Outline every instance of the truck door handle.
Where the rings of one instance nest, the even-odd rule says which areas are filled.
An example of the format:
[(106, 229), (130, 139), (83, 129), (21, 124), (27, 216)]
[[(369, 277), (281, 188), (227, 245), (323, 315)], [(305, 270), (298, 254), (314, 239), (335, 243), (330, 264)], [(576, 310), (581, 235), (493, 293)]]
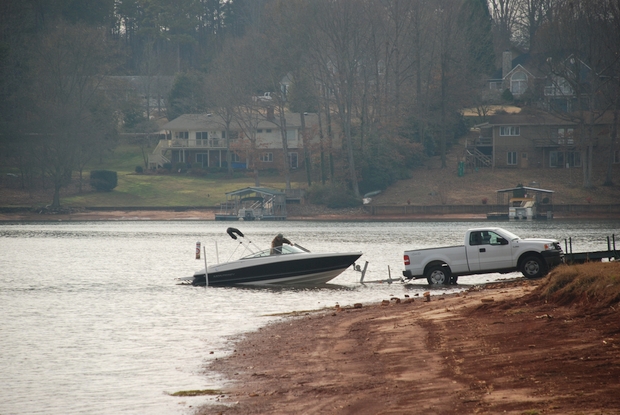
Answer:
[(486, 252), (486, 248), (481, 248), (480, 247), (479, 252)]

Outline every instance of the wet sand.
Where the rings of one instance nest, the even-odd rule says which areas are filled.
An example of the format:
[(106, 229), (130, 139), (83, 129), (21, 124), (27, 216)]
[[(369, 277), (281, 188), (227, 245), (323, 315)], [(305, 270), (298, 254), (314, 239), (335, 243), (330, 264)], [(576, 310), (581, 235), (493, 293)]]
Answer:
[(249, 334), (234, 345), (234, 351), (230, 357), (218, 360), (210, 367), (235, 382), (222, 395), (198, 410), (198, 414), (541, 414), (620, 414), (620, 310), (612, 308), (598, 309), (551, 305), (532, 294), (537, 281), (518, 280), (473, 288), (459, 295), (431, 296), (428, 302), (422, 297), (385, 299), (383, 304), (362, 304), (360, 308), (350, 307), (303, 313)]

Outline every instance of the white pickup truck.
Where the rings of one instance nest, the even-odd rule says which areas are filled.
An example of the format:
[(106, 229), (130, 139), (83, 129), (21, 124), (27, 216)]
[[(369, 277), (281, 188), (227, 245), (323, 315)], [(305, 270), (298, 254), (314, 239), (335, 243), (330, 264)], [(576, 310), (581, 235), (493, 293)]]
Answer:
[(504, 273), (519, 271), (527, 278), (536, 278), (544, 276), (553, 267), (563, 262), (563, 254), (561, 246), (557, 240), (547, 239), (522, 239), (518, 236), (502, 228), (477, 228), (468, 230), (465, 235), (464, 245), (447, 247), (411, 250), (404, 252), (404, 261), (405, 269), (402, 275), (408, 280), (426, 277), (429, 284), (456, 284), (459, 276), (497, 272)]

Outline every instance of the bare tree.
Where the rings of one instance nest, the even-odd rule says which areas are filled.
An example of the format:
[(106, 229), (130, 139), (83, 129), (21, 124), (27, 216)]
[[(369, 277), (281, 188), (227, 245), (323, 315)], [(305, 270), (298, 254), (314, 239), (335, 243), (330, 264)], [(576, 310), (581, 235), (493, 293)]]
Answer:
[(466, 87), (471, 75), (467, 72), (467, 45), (464, 27), (458, 23), (461, 12), (461, 5), (449, 0), (439, 0), (433, 21), (436, 29), (434, 46), (437, 54), (435, 61), (433, 88), (436, 96), (435, 100), (438, 111), (438, 118), (435, 123), (438, 127), (440, 146), (439, 150), (443, 168), (447, 168), (446, 155), (449, 130), (448, 126), (456, 124), (454, 118), (463, 103), (467, 93)]
[[(575, 123), (577, 127), (575, 134), (576, 147), (580, 150), (583, 169), (583, 187), (592, 187), (593, 150), (596, 140), (594, 136), (594, 127), (614, 104), (614, 102), (601, 100), (600, 96), (612, 85), (610, 77), (603, 75), (609, 71), (608, 47), (600, 39), (610, 34), (601, 30), (607, 25), (609, 17), (605, 8), (600, 8), (608, 2), (594, 0), (586, 2), (566, 2), (558, 1), (554, 14), (555, 18), (541, 33), (541, 44), (546, 45), (547, 67), (551, 74), (551, 78), (558, 86), (557, 90), (568, 90), (566, 100), (568, 108), (558, 110), (552, 106), (549, 108), (556, 116)], [(562, 89), (560, 84), (569, 87)]]
[(495, 48), (496, 56), (501, 56), (501, 52), (510, 48), (512, 43), (513, 33), (516, 22), (518, 11), (518, 4), (519, 0), (489, 0), (490, 9), (493, 20), (494, 36)]
[(231, 133), (231, 124), (232, 124), (239, 106), (243, 104), (248, 98), (248, 92), (243, 82), (243, 76), (240, 72), (240, 66), (245, 64), (241, 62), (242, 56), (239, 56), (235, 47), (231, 46), (224, 49), (223, 53), (219, 55), (213, 65), (213, 69), (207, 76), (205, 84), (205, 94), (210, 97), (211, 106), (211, 111), (219, 116), (224, 123), (223, 127), (226, 134), (226, 142), (227, 150), (226, 154), (227, 172), (227, 176), (231, 179), (233, 172), (232, 160), (233, 148), (231, 145), (234, 139)]
[(356, 197), (360, 197), (355, 157), (355, 145), (352, 134), (352, 124), (355, 95), (357, 91), (359, 69), (363, 61), (368, 43), (369, 25), (362, 8), (363, 4), (354, 0), (344, 0), (335, 2), (327, 0), (322, 0), (315, 3), (316, 12), (312, 14), (316, 28), (316, 39), (313, 43), (312, 54), (317, 64), (323, 67), (324, 80), (330, 92), (342, 126), (346, 146), (349, 176), (352, 189)]
[(102, 108), (104, 99), (99, 87), (112, 62), (111, 53), (103, 39), (104, 35), (102, 31), (79, 25), (72, 26), (59, 22), (51, 31), (38, 38), (33, 45), (31, 67), (35, 87), (31, 91), (36, 105), (33, 109), (34, 118), (32, 123), (25, 121), (23, 128), (28, 129), (39, 137), (36, 150), (40, 162), (54, 186), (53, 207), (60, 207), (60, 190), (70, 182), (72, 174), (92, 152), (106, 137), (114, 123), (109, 113)]
[(537, 33), (540, 28), (552, 20), (553, 5), (555, 0), (521, 0), (517, 6), (517, 12), (514, 30), (515, 32), (514, 36), (516, 43), (530, 51), (535, 50), (537, 38)]
[(620, 2), (616, 1), (602, 2), (599, 13), (601, 14), (601, 37), (602, 57), (604, 69), (601, 75), (609, 80), (608, 87), (603, 89), (602, 94), (604, 100), (610, 104), (612, 124), (610, 134), (610, 144), (605, 176), (604, 185), (609, 186), (614, 185), (613, 174), (613, 164), (619, 148), (618, 143), (619, 135), (620, 111), (620, 55), (618, 52), (620, 49), (620, 32), (617, 27), (620, 27)]
[[(227, 42), (223, 52), (218, 58), (214, 66), (215, 70), (210, 73), (207, 79), (207, 94), (211, 96), (213, 109), (224, 121), (228, 130), (232, 121), (237, 123), (242, 133), (238, 140), (233, 141), (229, 131), (227, 132), (228, 142), (232, 151), (247, 157), (249, 169), (253, 169), (256, 187), (260, 185), (258, 165), (258, 160), (261, 144), (258, 139), (257, 132), (258, 123), (266, 118), (266, 107), (260, 103), (256, 97), (257, 91), (261, 86), (270, 85), (269, 73), (264, 64), (266, 57), (261, 35), (257, 31), (241, 39), (233, 39)], [(229, 174), (233, 171), (229, 163)]]

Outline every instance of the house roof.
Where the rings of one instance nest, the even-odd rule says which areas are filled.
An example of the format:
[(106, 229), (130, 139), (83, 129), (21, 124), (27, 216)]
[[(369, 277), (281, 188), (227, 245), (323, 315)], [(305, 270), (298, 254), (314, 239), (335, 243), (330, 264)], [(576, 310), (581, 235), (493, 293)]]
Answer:
[(278, 195), (282, 195), (286, 193), (274, 189), (262, 187), (247, 187), (247, 188), (235, 190), (236, 191), (227, 192), (225, 196), (242, 196), (255, 193), (260, 194), (273, 196)]
[[(221, 130), (226, 126), (224, 120), (221, 116), (214, 114), (205, 114), (184, 114), (170, 121), (161, 127), (162, 129), (172, 131), (200, 131)], [(301, 122), (300, 113), (285, 112), (285, 117), (287, 128), (301, 128)], [(266, 129), (279, 129), (278, 125), (274, 122), (262, 118), (257, 124), (257, 128)], [(307, 113), (305, 116), (306, 127), (311, 127), (318, 124), (318, 115), (315, 113)], [(275, 121), (280, 121), (276, 115)], [(233, 130), (237, 125), (233, 123)]]
[(497, 114), (490, 117), (489, 124), (494, 125), (554, 125), (575, 124), (573, 123), (547, 113), (537, 112), (526, 112), (528, 113), (508, 114)]
[(501, 193), (510, 192), (523, 189), (524, 190), (543, 193), (554, 193), (554, 191), (550, 190), (535, 188), (523, 186), (523, 187), (519, 186), (519, 187), (497, 190), (497, 193)]
[(503, 74), (503, 69), (500, 67), (492, 74), (491, 79), (499, 80), (504, 79), (513, 73), (518, 69), (521, 69), (529, 73), (532, 77), (542, 78), (546, 75), (540, 71), (537, 64), (536, 64), (538, 57), (529, 53), (521, 53), (516, 56), (511, 62), (511, 69), (507, 74)]
[[(489, 117), (489, 121), (474, 126), (477, 128), (488, 128), (496, 126), (502, 126), (507, 125), (511, 126), (536, 125), (561, 126), (573, 126), (577, 125), (578, 121), (571, 121), (565, 118), (559, 117), (548, 113), (536, 111), (523, 111), (519, 113), (509, 114), (495, 114)], [(606, 113), (602, 116), (597, 118), (594, 124), (601, 125), (611, 124), (613, 122), (612, 113)]]
[(170, 121), (162, 126), (162, 129), (166, 130), (177, 131), (181, 130), (184, 131), (189, 130), (193, 131), (206, 130), (219, 130), (225, 127), (225, 123), (222, 117), (214, 114), (184, 114)]

